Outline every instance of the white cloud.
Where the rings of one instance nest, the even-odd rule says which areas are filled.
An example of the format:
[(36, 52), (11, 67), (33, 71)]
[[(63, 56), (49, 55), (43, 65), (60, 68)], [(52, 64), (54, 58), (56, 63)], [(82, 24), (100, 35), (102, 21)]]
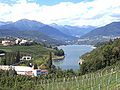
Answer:
[(25, 0), (18, 0), (16, 4), (11, 5), (0, 3), (0, 20), (11, 21), (16, 21), (20, 19), (26, 18), (27, 19), (36, 20), (45, 23), (49, 24), (52, 23), (63, 24), (77, 25), (81, 26), (84, 25), (88, 25), (99, 26), (107, 24), (114, 21), (118, 21), (120, 17), (120, 0), (97, 0), (90, 2), (83, 2), (77, 3), (67, 2), (63, 2), (52, 6), (40, 5), (33, 2), (29, 3)]

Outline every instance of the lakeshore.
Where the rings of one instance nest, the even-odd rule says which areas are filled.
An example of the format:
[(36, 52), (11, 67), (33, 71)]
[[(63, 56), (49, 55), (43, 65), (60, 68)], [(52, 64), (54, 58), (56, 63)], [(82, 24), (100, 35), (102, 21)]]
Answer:
[(51, 59), (54, 60), (63, 60), (65, 58), (65, 54), (64, 56), (55, 56)]

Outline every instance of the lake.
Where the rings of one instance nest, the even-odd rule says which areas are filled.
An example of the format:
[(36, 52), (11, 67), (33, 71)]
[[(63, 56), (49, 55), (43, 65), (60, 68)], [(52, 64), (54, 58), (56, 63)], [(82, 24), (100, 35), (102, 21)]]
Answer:
[(78, 70), (79, 68), (79, 64), (78, 63), (80, 59), (80, 56), (84, 54), (93, 50), (95, 48), (93, 46), (89, 45), (68, 45), (64, 46), (60, 46), (57, 48), (62, 49), (63, 49), (65, 53), (65, 58), (62, 60), (54, 60), (53, 63), (57, 68), (58, 66), (62, 69), (65, 70), (69, 69)]

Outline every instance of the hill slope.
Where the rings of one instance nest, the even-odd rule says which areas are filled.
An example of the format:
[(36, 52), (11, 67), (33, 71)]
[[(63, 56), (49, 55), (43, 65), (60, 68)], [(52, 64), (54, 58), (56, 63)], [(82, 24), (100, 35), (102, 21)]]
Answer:
[(119, 36), (120, 34), (120, 22), (115, 22), (111, 23), (105, 26), (95, 29), (92, 31), (83, 36), (82, 38), (93, 38), (103, 36)]
[[(0, 85), (1, 85), (0, 89), (3, 90), (20, 90), (18, 89), (25, 90), (43, 90), (119, 90), (120, 88), (120, 67), (114, 66), (113, 67), (109, 67), (105, 69), (101, 70), (97, 72), (91, 73), (85, 75), (79, 76), (70, 77), (58, 78), (53, 78), (49, 79), (43, 76), (41, 76), (45, 78), (36, 77), (20, 76), (8, 76), (3, 73), (3, 71), (0, 71)], [(12, 84), (9, 84), (10, 82)], [(7, 82), (8, 84), (6, 84)]]
[(82, 55), (80, 60), (82, 60), (81, 68), (80, 68), (82, 73), (84, 74), (90, 72), (96, 71), (100, 69), (104, 68), (108, 66), (110, 66), (114, 64), (115, 64), (120, 61), (120, 38), (118, 39), (113, 40), (115, 41), (110, 40), (109, 42), (103, 43), (103, 45), (97, 47), (97, 48), (90, 52), (83, 55)]

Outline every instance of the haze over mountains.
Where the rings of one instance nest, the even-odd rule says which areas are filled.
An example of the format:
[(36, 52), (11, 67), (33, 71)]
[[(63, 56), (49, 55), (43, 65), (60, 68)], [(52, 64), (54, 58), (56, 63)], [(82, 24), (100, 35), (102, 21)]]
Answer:
[(68, 25), (62, 26), (55, 24), (51, 24), (51, 26), (58, 29), (62, 32), (68, 35), (70, 35), (76, 37), (80, 37), (86, 34), (96, 28), (97, 27), (89, 26), (85, 26), (81, 27), (77, 26), (70, 26)]
[(33, 20), (24, 19), (14, 22), (0, 22), (0, 37), (9, 36), (18, 37), (31, 38), (33, 39), (41, 42), (54, 43), (60, 44), (66, 42), (66, 41), (70, 41), (77, 40), (77, 38), (79, 43), (80, 39), (84, 39), (88, 41), (87, 42), (92, 40), (93, 41), (105, 41), (102, 39), (106, 38), (117, 37), (120, 35), (120, 22), (114, 22), (99, 28), (91, 26), (85, 26), (81, 27), (77, 26), (70, 26), (66, 25), (62, 26), (61, 25), (53, 24), (47, 25), (40, 22)]

